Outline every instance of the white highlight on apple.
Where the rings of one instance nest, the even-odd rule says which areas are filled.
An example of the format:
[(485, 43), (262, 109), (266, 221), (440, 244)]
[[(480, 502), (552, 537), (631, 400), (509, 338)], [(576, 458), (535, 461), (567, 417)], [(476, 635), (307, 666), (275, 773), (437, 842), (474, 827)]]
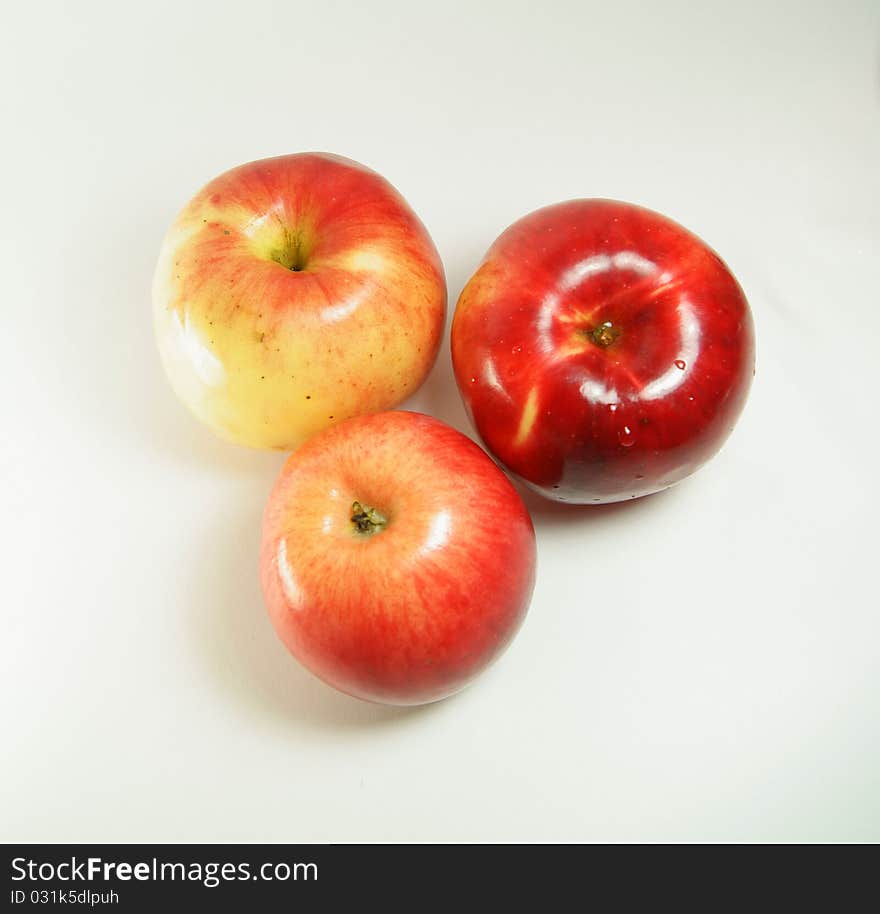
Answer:
[(653, 262), (632, 251), (623, 251), (615, 255), (611, 258), (614, 268), (624, 270), (630, 270), (642, 276), (652, 276), (658, 269), (657, 265)]
[(552, 292), (543, 298), (536, 321), (536, 328), (538, 336), (538, 347), (543, 353), (548, 354), (552, 353), (554, 348), (552, 339), (550, 335), (553, 323), (553, 318), (559, 302), (559, 296)]
[(284, 207), (282, 203), (277, 202), (261, 215), (251, 219), (245, 224), (241, 230), (244, 235), (251, 238), (262, 230), (268, 220), (273, 219), (277, 221), (283, 228), (284, 224)]
[(346, 265), (349, 270), (362, 271), (373, 274), (380, 274), (384, 272), (388, 264), (386, 258), (375, 250), (364, 249), (354, 251), (347, 259)]
[(320, 311), (320, 316), (321, 320), (329, 322), (339, 322), (351, 315), (366, 298), (368, 289), (363, 287), (338, 304), (326, 307)]
[(579, 286), (583, 281), (591, 276), (610, 271), (614, 261), (609, 255), (595, 255), (579, 262), (567, 270), (563, 275), (559, 285), (563, 292), (570, 292)]
[(427, 536), (421, 550), (422, 553), (433, 551), (442, 547), (448, 542), (452, 526), (452, 519), (450, 513), (444, 510), (439, 512), (432, 520)]
[(188, 313), (182, 322), (179, 313), (175, 311), (172, 318), (177, 335), (178, 345), (177, 350), (190, 364), (197, 378), (207, 387), (219, 387), (226, 381), (226, 374), (223, 364), (198, 335), (198, 331), (191, 325)]
[(561, 290), (568, 293), (578, 287), (583, 281), (591, 276), (612, 270), (628, 270), (636, 273), (641, 276), (651, 276), (658, 270), (656, 264), (632, 251), (622, 251), (612, 256), (606, 255), (596, 255), (585, 259), (577, 263), (564, 273), (560, 285)]
[(498, 375), (493, 359), (491, 357), (486, 360), (483, 369), (483, 377), (486, 384), (510, 402), (512, 398), (503, 385)]
[(620, 402), (617, 390), (613, 388), (610, 389), (599, 381), (595, 379), (588, 378), (582, 382), (579, 389), (582, 396), (589, 402), (593, 404), (610, 405), (617, 404)]
[[(686, 299), (680, 299), (677, 309), (679, 315), (681, 332), (680, 353), (676, 361), (680, 361), (689, 368), (698, 355), (700, 347), (700, 325), (692, 306)], [(640, 395), (642, 400), (652, 400), (665, 397), (683, 383), (687, 375), (686, 371), (674, 363), (664, 373), (644, 387)]]
[(292, 574), (287, 558), (286, 539), (281, 538), (278, 547), (277, 562), (283, 590), (288, 603), (292, 608), (301, 605), (301, 591)]

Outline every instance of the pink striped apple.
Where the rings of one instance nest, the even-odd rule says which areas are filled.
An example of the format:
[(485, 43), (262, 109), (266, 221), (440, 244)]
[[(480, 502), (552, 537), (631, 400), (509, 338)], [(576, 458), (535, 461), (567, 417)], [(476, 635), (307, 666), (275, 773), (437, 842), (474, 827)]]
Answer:
[(477, 444), (434, 418), (411, 412), (389, 412), (349, 420), (312, 438), (289, 458), (274, 487), (265, 510), (260, 564), (262, 586), (271, 621), (285, 645), (301, 663), (330, 685), (358, 698), (403, 705), (426, 703), (446, 697), (468, 684), (506, 648), (523, 620), (531, 596), (535, 569), (535, 538), (529, 514), (511, 483)]

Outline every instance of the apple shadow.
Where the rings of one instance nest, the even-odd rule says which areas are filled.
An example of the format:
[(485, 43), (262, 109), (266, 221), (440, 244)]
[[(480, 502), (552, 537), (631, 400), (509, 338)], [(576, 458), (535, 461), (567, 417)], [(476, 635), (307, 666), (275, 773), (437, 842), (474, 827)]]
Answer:
[(219, 469), (233, 476), (252, 473), (266, 474), (266, 480), (271, 480), (273, 473), (277, 473), (284, 458), (280, 452), (260, 451), (225, 441), (187, 411), (174, 396), (167, 381), (159, 368), (151, 393), (139, 391), (137, 407), (144, 420), (144, 437), (150, 436), (150, 449), (158, 451), (171, 462), (186, 462), (198, 467), (210, 467), (214, 470)]
[(664, 510), (669, 507), (669, 499), (676, 497), (672, 494), (680, 484), (650, 495), (607, 504), (568, 504), (548, 499), (534, 491), (518, 480), (509, 476), (524, 502), (537, 528), (544, 526), (558, 528), (579, 524), (607, 523), (652, 511)]
[(431, 712), (434, 705), (399, 707), (375, 704), (344, 695), (316, 678), (292, 657), (277, 637), (264, 606), (258, 578), (258, 560), (263, 499), (257, 490), (240, 499), (243, 505), (234, 515), (228, 508), (215, 517), (186, 565), (194, 570), (189, 585), (194, 656), (203, 659), (212, 678), (219, 683), (227, 697), (250, 716), (257, 715), (283, 721), (290, 727), (324, 731), (354, 730), (397, 725)]

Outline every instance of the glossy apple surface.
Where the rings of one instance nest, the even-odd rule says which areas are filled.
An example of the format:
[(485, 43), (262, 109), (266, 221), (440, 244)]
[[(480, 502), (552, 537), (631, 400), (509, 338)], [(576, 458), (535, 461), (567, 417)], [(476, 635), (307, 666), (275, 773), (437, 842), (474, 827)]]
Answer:
[(754, 372), (754, 334), (750, 310), (741, 288), (720, 258), (696, 236), (666, 217), (628, 203), (592, 199), (570, 201), (538, 210), (515, 223), (498, 238), (460, 296), (452, 325), (452, 353), (456, 378), (468, 412), (485, 445), (508, 468), (543, 496), (573, 503), (613, 502), (661, 491), (693, 473), (723, 445), (743, 408)]
[(287, 460), (265, 509), (261, 555), (261, 582), (271, 620), (281, 639), (300, 662), (327, 683), (351, 695), (378, 702), (407, 705), (430, 702), (457, 692), (492, 662), (510, 642), (526, 613), (534, 582), (535, 540), (531, 520), (516, 490), (477, 444), (434, 418), (412, 412), (389, 412), (350, 420), (316, 435)]
[(429, 372), (437, 353), (445, 317), (446, 289), (441, 261), (427, 231), (399, 193), (384, 178), (356, 162), (333, 155), (305, 153), (255, 161), (226, 172), (206, 185), (179, 214), (163, 243), (153, 285), (154, 321), (161, 357), (172, 386), (184, 403), (220, 435), (239, 444), (290, 450), (321, 429), (351, 416), (390, 409), (415, 391)]

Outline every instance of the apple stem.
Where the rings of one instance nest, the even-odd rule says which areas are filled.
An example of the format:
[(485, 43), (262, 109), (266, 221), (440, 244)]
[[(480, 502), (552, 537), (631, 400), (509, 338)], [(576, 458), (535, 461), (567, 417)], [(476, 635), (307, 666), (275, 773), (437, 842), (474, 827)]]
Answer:
[(354, 501), (351, 508), (351, 522), (359, 533), (369, 535), (379, 532), (383, 527), (387, 525), (387, 519), (377, 509), (361, 505), (360, 501)]
[(621, 332), (619, 328), (615, 328), (611, 321), (605, 321), (588, 331), (585, 332), (588, 338), (595, 344), (603, 348), (607, 348), (619, 337)]
[(272, 251), (269, 258), (292, 272), (302, 272), (306, 267), (309, 254), (309, 246), (303, 232), (295, 232), (285, 229), (283, 247)]

